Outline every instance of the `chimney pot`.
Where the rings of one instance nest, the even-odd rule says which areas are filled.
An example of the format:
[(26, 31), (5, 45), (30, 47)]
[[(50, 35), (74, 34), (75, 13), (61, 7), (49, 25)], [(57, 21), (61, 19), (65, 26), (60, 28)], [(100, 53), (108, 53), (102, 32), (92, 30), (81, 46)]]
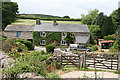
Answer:
[(57, 21), (55, 19), (53, 23), (54, 26), (58, 25)]
[(40, 25), (41, 24), (40, 19), (37, 19), (36, 21), (36, 25)]

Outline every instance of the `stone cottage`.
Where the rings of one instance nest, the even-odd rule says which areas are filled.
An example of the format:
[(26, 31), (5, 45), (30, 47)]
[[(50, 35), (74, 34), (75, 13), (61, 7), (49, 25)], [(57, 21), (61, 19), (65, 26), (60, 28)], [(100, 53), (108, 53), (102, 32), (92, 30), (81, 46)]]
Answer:
[(52, 23), (40, 23), (38, 19), (38, 22), (36, 22), (36, 26), (34, 28), (35, 33), (36, 32), (40, 32), (41, 42), (40, 40), (40, 45), (45, 45), (46, 44), (46, 40), (41, 37), (45, 37), (47, 32), (60, 32), (61, 34), (61, 43), (60, 44), (64, 46), (67, 45), (66, 42), (67, 41), (63, 39), (66, 37), (67, 33), (68, 32), (72, 32), (71, 36), (75, 36), (75, 40), (72, 42), (75, 43), (85, 45), (85, 46), (89, 44), (90, 40), (90, 32), (87, 25), (81, 24), (58, 24), (57, 21), (55, 21)]
[(4, 30), (4, 34), (8, 39), (12, 38), (21, 39), (32, 41), (33, 41), (33, 38), (32, 33), (34, 29), (34, 24), (33, 26), (31, 25), (8, 25)]

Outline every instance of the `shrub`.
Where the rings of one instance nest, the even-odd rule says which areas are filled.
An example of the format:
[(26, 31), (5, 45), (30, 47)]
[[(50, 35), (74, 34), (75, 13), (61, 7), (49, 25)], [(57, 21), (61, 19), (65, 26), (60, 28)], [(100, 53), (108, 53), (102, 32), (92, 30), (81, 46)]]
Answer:
[(15, 39), (8, 39), (10, 40), (6, 40), (2, 42), (2, 50), (6, 53), (10, 51), (12, 51), (10, 50), (14, 47), (16, 47)]
[(113, 35), (104, 36), (104, 40), (116, 40), (115, 37), (114, 33)]
[(25, 45), (28, 49), (29, 50), (34, 50), (34, 46), (31, 41), (27, 41), (22, 39), (18, 39), (17, 41), (16, 39), (16, 42), (20, 42)]
[(89, 48), (93, 51), (99, 50), (98, 49), (97, 45), (94, 45)]
[(47, 73), (46, 68), (47, 70), (47, 65), (44, 60), (47, 60), (50, 56), (50, 54), (44, 55), (41, 54), (41, 52), (36, 51), (32, 51), (34, 52), (28, 53), (28, 54), (17, 59), (16, 60), (14, 63), (14, 66), (13, 66), (9, 68), (3, 69), (2, 73), (3, 71), (3, 74), (8, 73), (10, 78), (17, 78), (17, 75), (20, 74), (28, 72), (33, 72), (37, 75), (47, 76), (46, 75), (46, 71)]
[(28, 51), (28, 48), (23, 44), (19, 42), (16, 42), (16, 44), (18, 48), (18, 52)]
[(53, 54), (55, 47), (55, 45), (54, 44), (50, 44), (46, 46), (46, 49), (47, 53), (51, 53), (52, 52)]
[(27, 48), (28, 46), (28, 50), (34, 50), (34, 46), (33, 46), (32, 42), (28, 41), (25, 41), (22, 43), (26, 45)]
[(46, 53), (42, 50), (41, 53), (42, 55)]

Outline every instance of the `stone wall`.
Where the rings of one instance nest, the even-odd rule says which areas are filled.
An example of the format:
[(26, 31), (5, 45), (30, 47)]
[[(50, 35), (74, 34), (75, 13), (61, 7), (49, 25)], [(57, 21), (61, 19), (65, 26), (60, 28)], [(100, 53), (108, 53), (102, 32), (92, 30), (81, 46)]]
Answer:
[[(23, 31), (25, 32), (21, 32), (21, 39), (25, 39), (25, 40), (29, 39), (33, 39), (32, 32), (33, 31), (29, 32), (31, 31)], [(4, 34), (8, 39), (15, 38), (17, 38), (17, 31), (5, 31)]]

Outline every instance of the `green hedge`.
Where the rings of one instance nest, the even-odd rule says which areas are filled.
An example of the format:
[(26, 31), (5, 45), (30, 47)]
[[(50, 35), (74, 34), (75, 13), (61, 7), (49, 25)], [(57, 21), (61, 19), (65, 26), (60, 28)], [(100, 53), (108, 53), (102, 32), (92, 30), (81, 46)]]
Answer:
[(31, 41), (27, 41), (22, 39), (18, 39), (17, 41), (16, 39), (16, 42), (20, 42), (25, 45), (28, 49), (29, 50), (34, 50), (34, 46)]
[(53, 53), (55, 48), (55, 45), (54, 44), (50, 44), (46, 46), (46, 49), (47, 53)]
[(35, 19), (46, 20), (51, 21), (55, 20), (60, 21), (81, 21), (81, 19), (74, 19), (62, 18), (43, 18), (35, 17), (37, 18), (26, 17), (22, 17), (18, 16), (17, 18), (24, 19), (32, 19), (37, 20)]

